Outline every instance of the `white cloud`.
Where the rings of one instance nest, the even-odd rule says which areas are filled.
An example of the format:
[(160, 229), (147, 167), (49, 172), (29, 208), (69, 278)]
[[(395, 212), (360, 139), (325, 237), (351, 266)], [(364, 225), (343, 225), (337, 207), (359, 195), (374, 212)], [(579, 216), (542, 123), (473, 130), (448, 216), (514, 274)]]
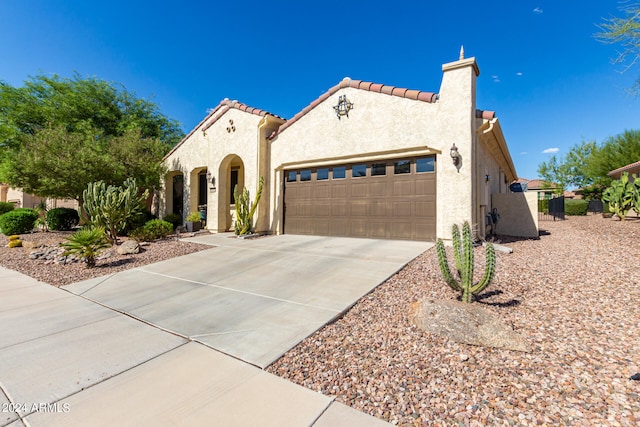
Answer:
[(543, 12), (543, 10), (539, 7), (537, 7), (533, 9), (533, 12), (537, 14), (542, 14)]
[(492, 75), (491, 78), (492, 78), (494, 83), (499, 83), (500, 81), (499, 76), (495, 75)]
[(525, 151), (522, 152), (520, 152), (520, 155), (526, 155), (529, 153)]
[(207, 108), (206, 111), (207, 114), (211, 114), (215, 109), (216, 108)]
[(517, 76), (521, 76), (524, 74), (521, 72), (517, 72), (516, 74)]
[(554, 154), (559, 152), (559, 148), (555, 147), (551, 148), (548, 148), (542, 151), (543, 154)]

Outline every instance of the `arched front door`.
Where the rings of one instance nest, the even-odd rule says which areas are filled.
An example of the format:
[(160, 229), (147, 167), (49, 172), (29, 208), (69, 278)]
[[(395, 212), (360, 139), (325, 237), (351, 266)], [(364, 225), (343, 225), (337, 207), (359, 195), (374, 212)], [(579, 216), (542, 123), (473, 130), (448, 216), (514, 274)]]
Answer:
[(233, 222), (235, 218), (235, 204), (234, 189), (237, 185), (239, 191), (244, 190), (245, 176), (244, 163), (240, 157), (234, 154), (230, 154), (221, 163), (219, 171), (218, 200), (218, 227), (219, 231), (227, 231), (233, 229)]

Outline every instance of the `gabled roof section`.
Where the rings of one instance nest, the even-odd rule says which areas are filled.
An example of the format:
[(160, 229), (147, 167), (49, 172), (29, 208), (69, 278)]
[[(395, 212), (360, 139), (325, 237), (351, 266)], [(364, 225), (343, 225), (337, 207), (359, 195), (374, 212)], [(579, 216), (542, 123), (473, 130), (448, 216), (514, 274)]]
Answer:
[(609, 172), (608, 175), (612, 177), (622, 176), (622, 173), (627, 172), (634, 173), (640, 171), (640, 161), (638, 161), (627, 165)]
[(339, 84), (335, 85), (285, 123), (281, 125), (277, 131), (273, 132), (269, 138), (272, 139), (298, 120), (341, 89), (346, 88), (352, 88), (364, 90), (421, 101), (431, 103), (435, 103), (439, 97), (435, 93), (409, 89), (358, 80), (352, 80), (346, 76)]
[(238, 110), (263, 117), (269, 115), (284, 120), (285, 119), (261, 109), (258, 109), (239, 102), (235, 100), (232, 101), (227, 98), (225, 98), (197, 125), (168, 153), (162, 158), (165, 159), (170, 155), (192, 135), (198, 130), (205, 131), (218, 121), (225, 113), (231, 109), (238, 109)]

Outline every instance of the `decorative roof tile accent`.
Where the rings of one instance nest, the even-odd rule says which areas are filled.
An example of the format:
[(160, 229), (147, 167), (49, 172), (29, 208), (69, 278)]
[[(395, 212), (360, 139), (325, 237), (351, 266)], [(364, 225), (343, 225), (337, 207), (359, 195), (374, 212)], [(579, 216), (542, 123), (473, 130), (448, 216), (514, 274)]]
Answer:
[(479, 110), (477, 108), (476, 113), (476, 118), (480, 118), (486, 120), (491, 120), (495, 118), (495, 111), (491, 111)]
[(353, 80), (347, 77), (324, 93), (301, 111), (296, 114), (289, 120), (281, 125), (278, 130), (273, 132), (269, 137), (270, 140), (305, 115), (314, 108), (341, 89), (346, 88), (352, 88), (401, 97), (414, 100), (431, 103), (435, 103), (438, 98), (437, 94), (431, 92), (427, 92), (402, 88), (358, 80)]
[[(230, 109), (234, 108), (247, 113), (262, 116), (270, 115), (280, 119), (287, 120), (283, 118), (263, 110), (252, 107), (234, 100), (232, 101), (227, 98), (225, 98), (197, 125), (168, 153), (164, 157), (165, 159), (171, 154), (191, 136), (198, 130), (205, 131), (210, 128), (213, 124), (217, 122), (220, 117)], [(212, 117), (216, 117), (214, 119), (208, 122)]]

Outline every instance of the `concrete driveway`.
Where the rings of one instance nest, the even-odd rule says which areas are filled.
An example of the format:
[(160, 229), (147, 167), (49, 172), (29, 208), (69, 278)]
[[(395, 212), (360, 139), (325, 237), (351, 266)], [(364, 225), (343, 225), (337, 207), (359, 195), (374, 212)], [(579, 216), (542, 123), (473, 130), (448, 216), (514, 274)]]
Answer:
[(120, 273), (67, 286), (66, 290), (210, 347), (264, 369), (306, 337), (340, 315), (358, 300), (400, 269), (408, 262), (430, 247), (430, 243), (420, 242), (286, 235), (247, 240), (233, 238), (227, 233), (192, 238), (187, 240), (217, 246), (211, 249)]
[(261, 370), (294, 345), (337, 316), (430, 245), (426, 243), (292, 236), (282, 236), (253, 240), (231, 239), (224, 235), (208, 235), (191, 240), (218, 246), (212, 249), (58, 289), (0, 266), (0, 337), (0, 426), (72, 426), (76, 425), (163, 426), (183, 425), (356, 427), (389, 425), (331, 399)]

